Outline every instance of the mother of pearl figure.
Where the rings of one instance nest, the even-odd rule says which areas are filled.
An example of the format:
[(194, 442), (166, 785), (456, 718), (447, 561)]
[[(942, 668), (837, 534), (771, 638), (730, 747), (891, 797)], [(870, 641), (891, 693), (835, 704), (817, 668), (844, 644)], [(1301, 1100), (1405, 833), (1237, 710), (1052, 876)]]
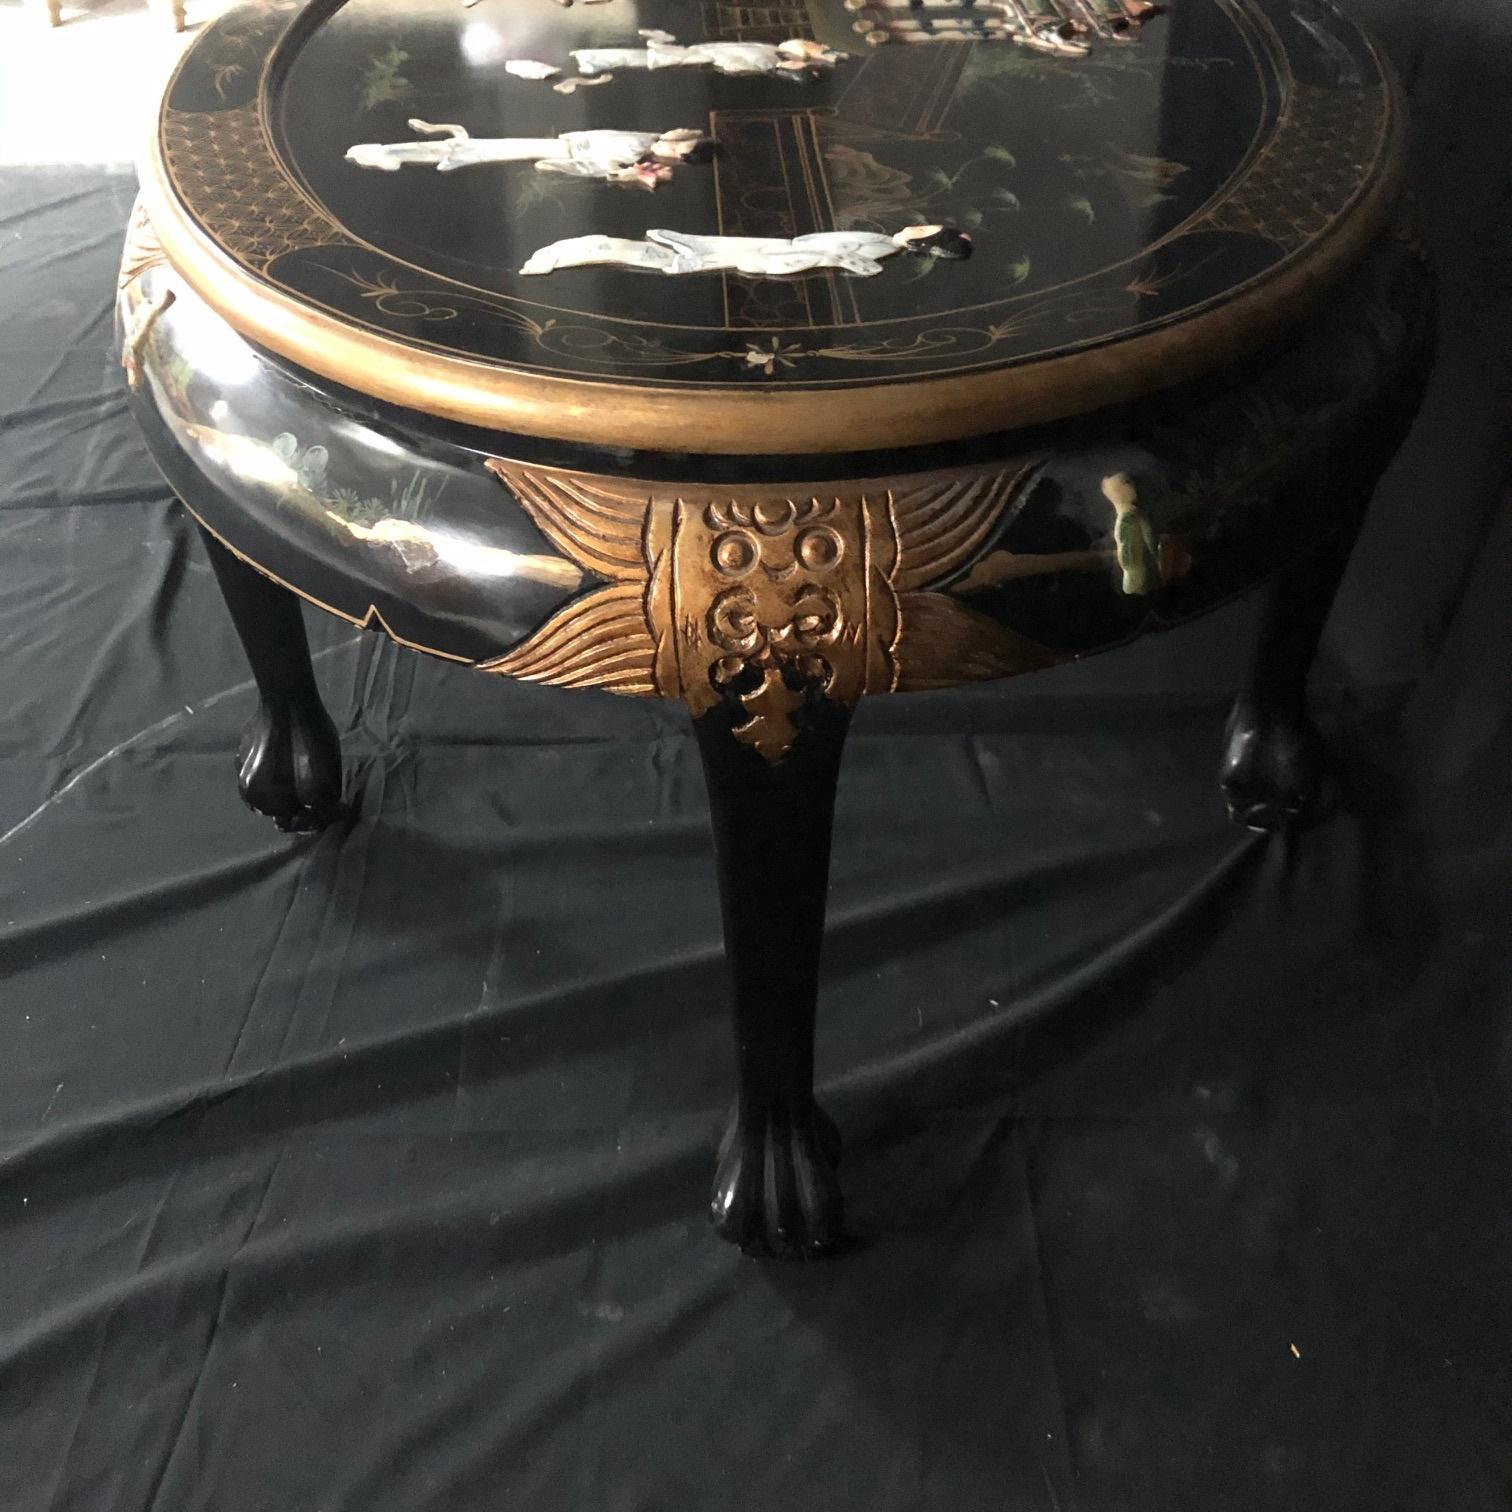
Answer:
[(346, 158), (359, 166), (393, 172), (408, 164), (433, 165), (440, 173), (480, 164), (530, 161), (538, 171), (619, 183), (634, 183), (652, 189), (669, 178), (677, 164), (706, 161), (713, 155), (714, 145), (703, 133), (688, 127), (656, 133), (601, 129), (566, 132), (550, 138), (473, 138), (461, 124), (433, 124), (417, 118), (407, 122), (413, 130), (431, 135), (434, 140), (402, 143), (359, 143), (347, 149)]
[(775, 44), (755, 42), (709, 42), (679, 45), (671, 34), (654, 29), (639, 32), (646, 45), (638, 48), (597, 48), (577, 50), (571, 54), (582, 76), (590, 76), (622, 70), (652, 70), (674, 67), (710, 67), (726, 75), (768, 74), (804, 78), (815, 78), (822, 70), (846, 59), (848, 55), (808, 39), (794, 38)]
[(812, 233), (790, 239), (698, 235), (663, 229), (648, 230), (643, 241), (596, 235), (567, 238), (537, 250), (520, 270), (523, 275), (539, 275), (566, 268), (607, 265), (656, 271), (672, 275), (725, 271), (760, 277), (789, 277), (816, 269), (831, 268), (866, 278), (882, 271), (882, 260), (902, 252), (961, 260), (971, 254), (970, 237), (954, 228), (935, 225), (908, 227), (892, 236), (858, 230)]

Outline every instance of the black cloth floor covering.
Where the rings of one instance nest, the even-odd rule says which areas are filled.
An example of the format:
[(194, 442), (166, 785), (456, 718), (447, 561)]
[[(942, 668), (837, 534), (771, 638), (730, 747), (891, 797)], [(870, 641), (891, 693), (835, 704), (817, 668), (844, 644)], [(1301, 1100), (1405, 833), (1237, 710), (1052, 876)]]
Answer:
[(714, 1240), (702, 1216), (731, 1067), (707, 810), (694, 747), (679, 709), (501, 683), (311, 617), (318, 672), (347, 747), (355, 817), (321, 836), (287, 839), (239, 807), (231, 756), (252, 688), (192, 529), (155, 474), (127, 417), (108, 313), (133, 180), (94, 169), (0, 170), (0, 1499), (4, 1512), (792, 1512), (1283, 1512), (1471, 1512), (1512, 1507), (1512, 923), (1512, 531), (1505, 448), (1512, 298), (1505, 284), (1512, 16), (1380, 1), (1368, 8), (1413, 86), (1430, 239), (1441, 266), (1443, 349), (1420, 425), (1384, 485), (1328, 636), (1316, 693), (1347, 770), (1348, 804), (1291, 845), (1230, 828), (1213, 780), (1224, 708), (1251, 639), (1252, 605), (1064, 672), (953, 694), (875, 701), (857, 717), (840, 797), (819, 1048), (822, 1093), (849, 1140), (842, 1175), (861, 1246), (826, 1266), (759, 1265)]

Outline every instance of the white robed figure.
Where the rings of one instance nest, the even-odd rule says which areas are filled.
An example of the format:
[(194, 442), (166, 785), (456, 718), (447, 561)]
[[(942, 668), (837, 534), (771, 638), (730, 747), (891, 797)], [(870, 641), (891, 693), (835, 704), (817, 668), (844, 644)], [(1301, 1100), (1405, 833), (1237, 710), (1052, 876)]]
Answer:
[(776, 44), (756, 42), (708, 42), (680, 45), (672, 34), (658, 30), (641, 30), (644, 45), (637, 48), (595, 48), (576, 50), (571, 54), (581, 75), (590, 76), (626, 70), (653, 70), (677, 67), (708, 67), (727, 75), (770, 75), (812, 78), (849, 56), (810, 39), (794, 38)]
[(539, 275), (566, 268), (605, 265), (662, 272), (671, 275), (721, 271), (756, 277), (789, 277), (817, 269), (835, 269), (866, 278), (882, 271), (883, 260), (902, 252), (958, 259), (971, 255), (970, 237), (954, 228), (936, 225), (909, 227), (893, 235), (858, 230), (811, 233), (789, 239), (700, 235), (664, 229), (647, 230), (643, 241), (594, 234), (565, 239), (536, 251), (519, 271), (526, 275)]
[(715, 146), (703, 133), (687, 127), (657, 133), (603, 129), (567, 132), (555, 137), (475, 138), (460, 124), (409, 120), (410, 129), (431, 135), (432, 140), (400, 143), (360, 143), (349, 148), (345, 157), (359, 166), (393, 172), (406, 165), (433, 165), (440, 173), (490, 163), (533, 162), (537, 171), (618, 183), (636, 184), (652, 189), (669, 179), (678, 164), (710, 160)]

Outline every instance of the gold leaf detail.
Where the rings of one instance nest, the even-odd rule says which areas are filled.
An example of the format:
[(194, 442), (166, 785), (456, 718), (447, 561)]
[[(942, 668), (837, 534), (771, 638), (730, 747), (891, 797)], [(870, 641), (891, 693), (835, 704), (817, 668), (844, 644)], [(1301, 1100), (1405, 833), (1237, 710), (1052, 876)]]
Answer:
[(804, 703), (803, 695), (789, 688), (780, 670), (775, 667), (763, 668), (761, 687), (739, 695), (740, 703), (750, 717), (732, 729), (736, 739), (750, 746), (770, 762), (778, 761), (790, 751), (799, 733), (791, 717)]
[(255, 103), (207, 114), (165, 109), (161, 123), (161, 145), (175, 189), (218, 243), (239, 262), (262, 274), (280, 257), (299, 249), (344, 241), (345, 233), (315, 201), (284, 175)]
[(1015, 467), (986, 474), (960, 474), (893, 493), (892, 507), (898, 544), (898, 562), (891, 584), (902, 593), (944, 579), (968, 561), (998, 522), (1006, 503), (1014, 496), (1029, 473), (1039, 464), (1039, 459), (1029, 459)]
[(1227, 230), (1270, 240), (1286, 252), (1294, 252), (1322, 234), (1342, 214), (1360, 181), (1360, 165), (1372, 161), (1379, 153), (1389, 120), (1390, 96), (1385, 87), (1329, 88), (1295, 83), (1288, 104), (1270, 140), (1232, 192), (1192, 225), (1192, 231)]
[(530, 681), (575, 688), (597, 687), (625, 695), (656, 696), (658, 692), (653, 675), (655, 647), (645, 619), (642, 590), (630, 584), (616, 584), (596, 591), (563, 607), (526, 641), (503, 656), (481, 664), (482, 669)]
[(485, 465), (512, 492), (551, 543), (582, 567), (612, 581), (643, 581), (647, 574), (644, 539), (647, 511), (650, 504), (650, 485), (522, 466), (497, 459), (487, 459)]
[(897, 652), (899, 667), (896, 691), (921, 691), (1011, 676), (1052, 666), (1059, 659), (1044, 647), (939, 593), (912, 593), (900, 598), (901, 628)]
[(487, 668), (534, 681), (683, 699), (697, 718), (723, 703), (737, 715), (733, 733), (771, 762), (782, 759), (800, 733), (793, 717), (811, 695), (852, 706), (861, 696), (1007, 675), (1052, 663), (1049, 651), (938, 593), (917, 591), (954, 575), (983, 548), (1038, 459), (1023, 459), (987, 473), (960, 471), (839, 484), (697, 486), (618, 479), (490, 459), (488, 469), (508, 487), (551, 543), (571, 560), (611, 583), (566, 606), (526, 641)]
[(118, 289), (122, 289), (153, 267), (167, 264), (167, 260), (141, 198), (137, 198), (129, 222), (118, 275)]

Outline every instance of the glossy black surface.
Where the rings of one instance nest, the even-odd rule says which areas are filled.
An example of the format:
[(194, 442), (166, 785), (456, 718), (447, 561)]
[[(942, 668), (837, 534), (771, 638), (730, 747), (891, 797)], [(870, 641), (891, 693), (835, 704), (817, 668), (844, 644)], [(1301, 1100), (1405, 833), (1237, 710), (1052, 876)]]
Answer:
[[(1373, 412), (1401, 374), (1419, 365), (1429, 307), (1423, 270), (1404, 245), (1383, 242), (1305, 330), (1225, 376), (1077, 422), (955, 447), (826, 459), (828, 473), (809, 459), (679, 457), (571, 447), (449, 426), (310, 381), (258, 353), (186, 291), (153, 326), (135, 409), (165, 475), (202, 521), (239, 551), (313, 601), (358, 624), (377, 624), (405, 644), (465, 662), (485, 662), (519, 643), (557, 608), (598, 585), (558, 553), (483, 462), (492, 456), (662, 482), (806, 482), (888, 476), (1037, 455), (1045, 457), (971, 565), (939, 589), (1059, 655), (1084, 655), (1189, 617), (1245, 589), (1336, 525), (1345, 506), (1330, 488), (1282, 487)], [(1125, 593), (1111, 552), (1113, 517), (1100, 480), (1118, 470), (1132, 474), (1161, 547), (1168, 581), (1148, 596)], [(157, 268), (127, 286), (122, 320), (134, 324), (161, 289), (164, 274)], [(1384, 432), (1372, 442), (1385, 455), (1393, 442)]]
[(842, 1145), (836, 1126), (814, 1100), (814, 1035), (835, 798), (850, 710), (813, 699), (798, 715), (804, 731), (787, 759), (772, 765), (733, 735), (730, 709), (719, 707), (695, 721), (713, 826), (726, 951), (731, 979), (737, 1073), (736, 1100), (720, 1144), (710, 1217), (721, 1236), (755, 1254), (809, 1256), (835, 1252), (846, 1243), (842, 1199), (835, 1172)]
[(243, 732), (237, 756), (238, 788), (250, 808), (274, 819), (281, 830), (300, 831), (319, 829), (338, 815), (342, 790), (342, 768), (339, 738), (316, 687), (300, 601), (242, 560), (202, 528), (206, 550), (258, 688), (258, 710)]
[[(478, 460), (477, 452), (425, 432), (417, 416), (380, 418), (350, 410), (344, 396), (320, 391), (266, 360), (191, 295), (182, 292), (154, 328), (137, 413), (160, 468), (200, 519), (235, 549), (318, 604), (356, 623), (378, 624), (406, 644), (457, 660), (482, 661), (522, 639), (581, 584), (582, 576), (561, 559)], [(161, 284), (157, 269), (127, 288), (122, 307), (130, 321)]]
[(1422, 398), (1423, 371), (1409, 368), (1400, 373), (1375, 406), (1339, 431), (1330, 447), (1303, 474), (1288, 481), (1279, 492), (1303, 509), (1325, 495), (1331, 503), (1332, 529), (1289, 564), (1267, 586), (1263, 618), (1252, 664), (1228, 718), (1220, 780), (1231, 818), (1258, 832), (1287, 831), (1324, 813), (1338, 795), (1332, 760), (1308, 709), (1307, 682), (1336, 595), (1381, 476), (1395, 452), (1395, 441), (1410, 429)]
[[(410, 343), (530, 370), (649, 384), (850, 386), (1010, 364), (1177, 320), (1306, 255), (1372, 179), (1391, 114), (1378, 59), (1357, 31), (1315, 0), (1179, 0), (1132, 45), (1100, 44), (1088, 59), (1048, 58), (999, 41), (868, 48), (853, 37), (841, 0), (809, 0), (794, 31), (853, 43), (853, 56), (816, 84), (682, 69), (618, 73), (610, 83), (568, 95), (504, 72), (504, 60), (522, 56), (568, 67), (572, 47), (634, 44), (638, 27), (661, 27), (685, 41), (739, 37), (739, 7), (631, 0), (565, 9), (546, 0), (424, 0), (418, 5), (351, 0), (294, 11), (245, 7), (205, 30), (167, 93), (163, 125), (173, 179), (195, 216), (245, 265), (303, 302)], [(786, 236), (839, 227), (892, 231), (921, 220), (972, 227), (977, 253), (965, 264), (897, 258), (871, 280), (824, 272), (789, 280), (581, 269), (522, 279), (515, 270), (535, 248), (590, 231), (636, 238), (652, 225), (703, 233)], [(717, 165), (684, 167), (656, 193), (537, 173), (527, 163), (380, 172), (344, 160), (353, 143), (414, 141), (408, 118), (460, 122), (475, 136), (546, 136), (591, 127), (708, 129), (725, 149)], [(274, 176), (293, 193), (271, 235), (248, 233), (246, 185)]]

